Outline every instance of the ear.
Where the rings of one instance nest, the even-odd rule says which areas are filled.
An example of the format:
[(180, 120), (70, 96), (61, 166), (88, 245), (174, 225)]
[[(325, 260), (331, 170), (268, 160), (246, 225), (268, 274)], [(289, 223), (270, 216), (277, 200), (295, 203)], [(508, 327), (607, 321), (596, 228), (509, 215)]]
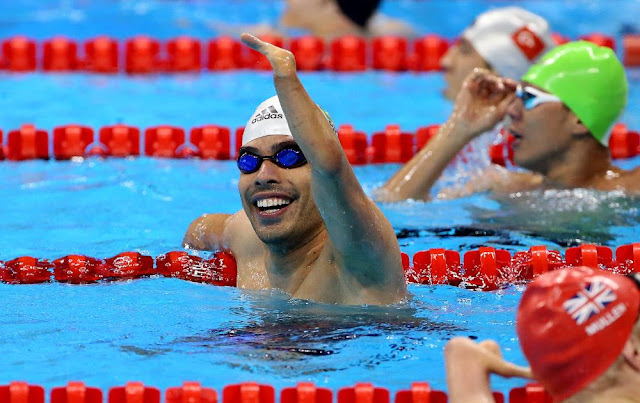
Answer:
[(640, 345), (635, 341), (633, 337), (630, 337), (623, 348), (622, 355), (629, 366), (636, 370), (634, 371), (640, 372)]
[(568, 117), (569, 121), (569, 128), (571, 132), (574, 137), (583, 137), (587, 136), (591, 137), (590, 135), (590, 131), (572, 111), (569, 111)]

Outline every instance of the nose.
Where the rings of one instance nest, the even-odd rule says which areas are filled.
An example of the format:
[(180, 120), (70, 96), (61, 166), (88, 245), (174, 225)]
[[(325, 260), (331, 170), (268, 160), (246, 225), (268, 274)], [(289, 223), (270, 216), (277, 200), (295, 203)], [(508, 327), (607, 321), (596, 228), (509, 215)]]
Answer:
[(457, 44), (452, 46), (446, 51), (446, 52), (441, 59), (440, 63), (443, 70), (450, 70), (453, 66), (454, 53), (457, 51), (458, 46)]
[(255, 185), (260, 187), (261, 186), (265, 186), (269, 184), (277, 184), (281, 182), (280, 173), (280, 168), (276, 166), (273, 162), (269, 160), (264, 160), (257, 172), (255, 178)]
[(507, 115), (511, 117), (512, 121), (516, 121), (522, 119), (522, 118), (524, 111), (524, 105), (522, 101), (519, 97), (515, 97), (509, 105), (507, 111)]

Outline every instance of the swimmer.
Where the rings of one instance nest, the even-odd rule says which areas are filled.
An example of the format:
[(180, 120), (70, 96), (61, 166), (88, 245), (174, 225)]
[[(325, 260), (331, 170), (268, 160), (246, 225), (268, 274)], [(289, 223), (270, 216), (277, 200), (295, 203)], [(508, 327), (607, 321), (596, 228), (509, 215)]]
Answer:
[(447, 85), (443, 92), (446, 98), (454, 100), (460, 90), (465, 79), (475, 68), (484, 68), (506, 78), (519, 79), (535, 61), (555, 46), (548, 22), (542, 17), (519, 7), (505, 7), (489, 10), (479, 15), (471, 26), (462, 32), (460, 41), (450, 47), (441, 60), (441, 64), (444, 74), (444, 79)]
[[(415, 35), (413, 28), (401, 20), (388, 17), (376, 11), (379, 7), (382, 0), (286, 0), (286, 8), (281, 16), (277, 27), (273, 27), (267, 24), (262, 24), (250, 27), (243, 27), (243, 31), (248, 31), (255, 35), (271, 35), (284, 36), (287, 31), (304, 30), (315, 36), (330, 40), (346, 35), (369, 36), (394, 35), (399, 36), (411, 36)], [(228, 34), (237, 34), (237, 29), (219, 22), (209, 24), (215, 29)]]
[(356, 305), (367, 304), (380, 305), (398, 302), (405, 296), (406, 291), (398, 243), (391, 225), (372, 201), (366, 196), (345, 156), (330, 118), (310, 98), (298, 78), (293, 55), (288, 51), (262, 41), (248, 34), (243, 34), (241, 38), (246, 45), (265, 55), (272, 65), (277, 95), (264, 101), (256, 110), (246, 125), (237, 162), (240, 173), (238, 188), (244, 209), (233, 215), (221, 214), (205, 214), (191, 224), (184, 238), (184, 246), (204, 250), (230, 250), (235, 256), (238, 267), (237, 286), (246, 289), (279, 288), (294, 297), (328, 303)]
[(453, 112), (434, 138), (404, 166), (379, 190), (378, 198), (387, 202), (408, 199), (427, 199), (432, 186), (452, 159), (474, 138), (496, 126), (507, 115), (510, 119), (509, 131), (515, 138), (513, 144), (514, 162), (529, 172), (515, 172), (500, 168), (470, 181), (456, 196), (486, 191), (502, 194), (537, 188), (590, 188), (606, 191), (618, 190), (630, 192), (640, 192), (640, 167), (630, 172), (611, 165), (608, 144), (611, 129), (623, 111), (627, 97), (627, 82), (624, 69), (611, 49), (583, 41), (561, 45), (548, 53), (523, 76), (520, 84), (512, 80), (499, 77), (486, 70), (477, 69), (466, 79), (463, 88), (457, 96)]
[(499, 347), (493, 340), (477, 343), (465, 338), (455, 338), (446, 344), (445, 353), (449, 398), (452, 403), (494, 402), (488, 376), (495, 374), (510, 377), (522, 377), (536, 380), (551, 394), (555, 402), (571, 403), (608, 402), (640, 402), (640, 323), (638, 316), (640, 305), (640, 274), (630, 277), (584, 267), (553, 271), (540, 276), (528, 286), (522, 297), (517, 316), (517, 333), (524, 354), (532, 368), (521, 367), (505, 361), (501, 356)]

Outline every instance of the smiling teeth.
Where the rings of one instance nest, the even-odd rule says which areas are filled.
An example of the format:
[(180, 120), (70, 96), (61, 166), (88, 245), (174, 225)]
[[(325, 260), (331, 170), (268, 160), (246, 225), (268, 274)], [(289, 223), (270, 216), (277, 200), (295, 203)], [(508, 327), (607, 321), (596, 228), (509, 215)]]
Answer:
[(276, 207), (281, 206), (288, 205), (292, 202), (291, 201), (279, 198), (271, 198), (267, 199), (262, 199), (257, 201), (257, 207), (261, 208)]

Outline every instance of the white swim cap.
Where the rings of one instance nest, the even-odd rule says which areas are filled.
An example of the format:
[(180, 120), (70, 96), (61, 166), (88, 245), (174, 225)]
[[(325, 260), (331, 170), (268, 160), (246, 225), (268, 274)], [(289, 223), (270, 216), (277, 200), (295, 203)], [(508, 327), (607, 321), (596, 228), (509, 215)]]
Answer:
[[(258, 138), (273, 135), (283, 135), (292, 136), (284, 112), (277, 95), (264, 101), (259, 105), (246, 125), (244, 131), (242, 139), (242, 146)], [(334, 123), (329, 114), (323, 109), (317, 105), (322, 112), (336, 134), (337, 134)]]
[(518, 7), (506, 7), (492, 10), (480, 14), (472, 25), (463, 32), (462, 36), (470, 42), (475, 49), (498, 74), (511, 79), (519, 80), (536, 60), (555, 46), (547, 21), (540, 16)]
[(258, 138), (271, 135), (285, 135), (292, 136), (282, 108), (277, 95), (266, 100), (259, 105), (247, 123), (242, 138), (242, 146)]

